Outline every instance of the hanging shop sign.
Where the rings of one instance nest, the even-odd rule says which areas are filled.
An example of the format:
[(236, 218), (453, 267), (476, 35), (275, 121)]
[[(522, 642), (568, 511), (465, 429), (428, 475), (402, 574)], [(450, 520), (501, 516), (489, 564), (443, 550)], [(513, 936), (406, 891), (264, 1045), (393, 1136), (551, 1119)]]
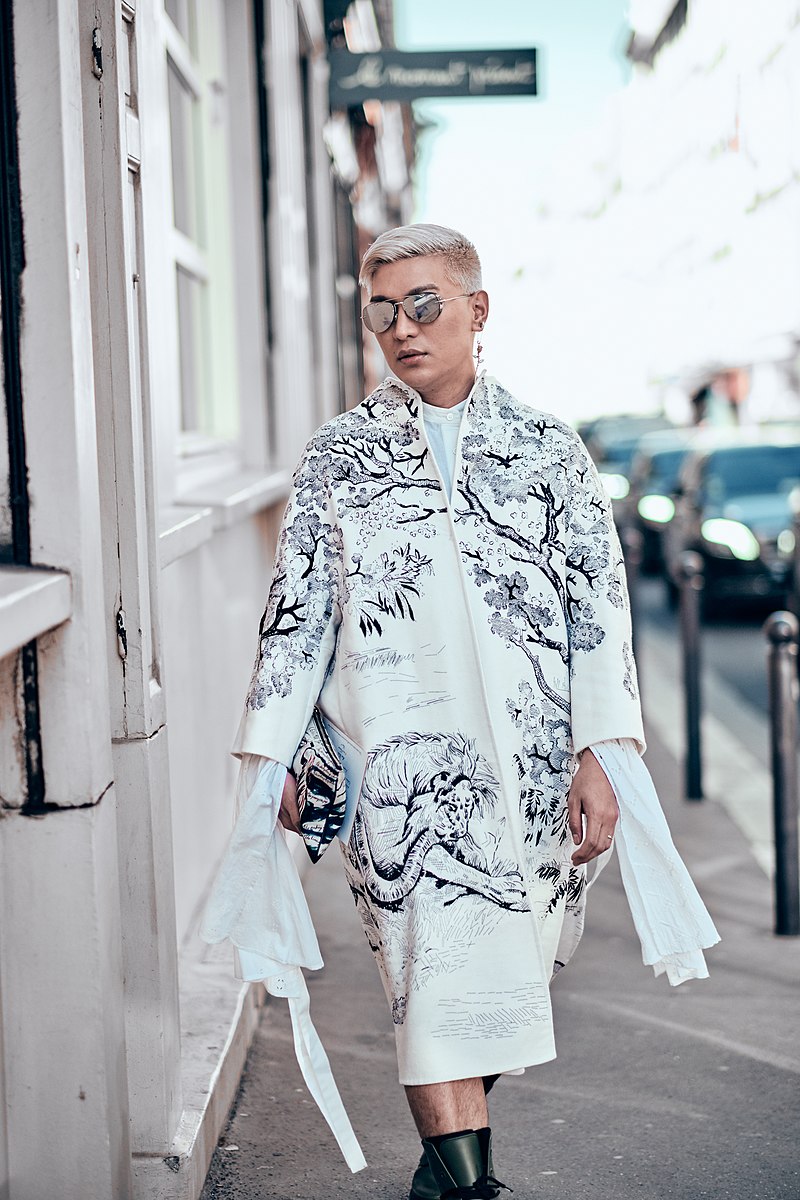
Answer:
[(386, 101), (409, 101), (420, 98), (537, 95), (536, 49), (413, 52), (385, 50), (362, 54), (337, 49), (330, 51), (330, 102), (333, 109), (348, 107), (370, 99)]

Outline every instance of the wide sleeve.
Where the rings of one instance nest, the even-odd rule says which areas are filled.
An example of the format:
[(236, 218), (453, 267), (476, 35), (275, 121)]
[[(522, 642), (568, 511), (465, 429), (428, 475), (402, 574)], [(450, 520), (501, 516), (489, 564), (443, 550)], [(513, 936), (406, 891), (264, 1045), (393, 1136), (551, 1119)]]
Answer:
[(609, 501), (595, 467), (580, 439), (574, 434), (571, 486), (567, 500), (568, 516), (566, 540), (565, 593), (569, 647), (572, 738), (576, 754), (593, 743), (616, 738), (633, 738), (643, 754), (645, 743), (636, 668), (632, 651), (631, 617), (623, 557)]
[(241, 720), (232, 747), (232, 754), (255, 753), (290, 765), (320, 692), (334, 652), (341, 617), (342, 539), (334, 502), (326, 482), (325, 455), (317, 452), (312, 438), (295, 473), (278, 540), (268, 600), (259, 626), (256, 658)]
[(643, 963), (652, 966), (656, 975), (666, 972), (669, 983), (674, 986), (693, 978), (706, 978), (708, 974), (703, 952), (720, 941), (717, 930), (674, 844), (650, 774), (631, 740), (621, 740), (592, 745), (591, 750), (600, 763), (615, 793), (619, 808), (619, 818), (614, 838), (623, 884), (634, 924), (641, 943)]
[(320, 951), (295, 863), (278, 819), (286, 768), (283, 764), (245, 753), (241, 758), (235, 796), (234, 825), (202, 915), (199, 932), (204, 942), (217, 943), (227, 939), (236, 950), (236, 976), (246, 980), (269, 979), (301, 966), (318, 970), (322, 965)]

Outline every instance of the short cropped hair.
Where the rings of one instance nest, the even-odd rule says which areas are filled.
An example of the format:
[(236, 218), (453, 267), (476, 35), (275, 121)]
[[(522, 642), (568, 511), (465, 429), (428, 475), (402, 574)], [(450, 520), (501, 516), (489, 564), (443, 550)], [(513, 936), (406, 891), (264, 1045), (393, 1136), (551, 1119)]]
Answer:
[(417, 223), (391, 229), (378, 236), (365, 253), (360, 267), (359, 284), (366, 289), (370, 289), (372, 278), (379, 267), (403, 260), (426, 255), (442, 255), (449, 280), (469, 295), (482, 288), (481, 265), (475, 246), (463, 235), (455, 230), (435, 224)]

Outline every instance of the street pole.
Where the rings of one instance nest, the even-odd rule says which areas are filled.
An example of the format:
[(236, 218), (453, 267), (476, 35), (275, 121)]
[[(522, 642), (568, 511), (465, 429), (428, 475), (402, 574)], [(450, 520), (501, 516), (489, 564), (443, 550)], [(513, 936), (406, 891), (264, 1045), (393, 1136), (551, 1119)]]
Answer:
[(703, 584), (703, 564), (701, 556), (693, 551), (683, 551), (679, 560), (680, 602), (680, 615), (685, 703), (686, 754), (685, 767), (685, 796), (688, 801), (699, 801), (703, 799), (702, 773), (701, 718), (702, 713), (701, 692), (700, 609)]
[(796, 617), (789, 611), (779, 611), (770, 615), (763, 626), (768, 641), (771, 742), (775, 852), (775, 932), (780, 935), (800, 936), (800, 866), (798, 828), (798, 782), (797, 753), (798, 721), (797, 714), (798, 692), (797, 662), (799, 625)]

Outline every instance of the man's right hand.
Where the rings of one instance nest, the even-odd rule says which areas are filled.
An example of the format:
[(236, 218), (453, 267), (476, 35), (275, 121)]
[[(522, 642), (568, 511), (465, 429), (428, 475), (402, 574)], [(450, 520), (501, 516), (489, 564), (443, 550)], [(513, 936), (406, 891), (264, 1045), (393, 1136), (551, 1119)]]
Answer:
[(299, 834), (301, 833), (299, 814), (296, 795), (296, 781), (291, 772), (287, 770), (282, 796), (278, 819), (283, 827)]

